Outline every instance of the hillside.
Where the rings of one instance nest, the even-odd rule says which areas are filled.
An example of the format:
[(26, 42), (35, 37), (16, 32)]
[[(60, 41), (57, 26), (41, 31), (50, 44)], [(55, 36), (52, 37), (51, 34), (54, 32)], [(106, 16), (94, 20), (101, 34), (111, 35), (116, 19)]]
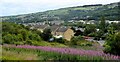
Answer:
[(49, 20), (47, 21), (58, 20), (62, 20), (66, 21), (71, 20), (78, 20), (83, 19), (88, 20), (92, 19), (99, 20), (99, 19), (101, 16), (105, 16), (106, 19), (111, 20), (120, 20), (119, 16), (120, 16), (119, 12), (120, 12), (118, 3), (119, 3), (120, 3), (120, 2), (118, 2), (117, 3), (113, 3), (105, 5), (100, 4), (90, 5), (79, 6), (73, 7), (63, 8), (55, 10), (50, 10), (48, 11), (35, 13), (27, 14), (12, 16), (7, 16), (1, 17), (2, 21), (17, 22), (17, 23), (20, 22), (18, 23), (24, 22), (28, 23), (29, 22), (35, 22), (44, 21)]

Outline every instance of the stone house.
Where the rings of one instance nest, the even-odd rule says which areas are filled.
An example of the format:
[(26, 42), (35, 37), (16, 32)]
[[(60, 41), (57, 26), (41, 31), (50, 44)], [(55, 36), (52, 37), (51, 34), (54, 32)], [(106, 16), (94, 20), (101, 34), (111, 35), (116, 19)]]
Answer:
[(70, 30), (70, 27), (64, 27), (63, 26), (59, 27), (54, 33), (53, 36), (56, 37), (61, 37), (69, 41), (72, 40), (70, 39), (74, 36), (74, 32), (71, 28)]
[(42, 32), (43, 32), (44, 29), (50, 29), (51, 30), (51, 34), (56, 38), (60, 38), (61, 37), (69, 41), (70, 41), (70, 39), (74, 36), (74, 32), (71, 28), (70, 30), (70, 27), (63, 26), (57, 25), (51, 25), (53, 26), (45, 25), (35, 25), (33, 26), (35, 30), (36, 29)]

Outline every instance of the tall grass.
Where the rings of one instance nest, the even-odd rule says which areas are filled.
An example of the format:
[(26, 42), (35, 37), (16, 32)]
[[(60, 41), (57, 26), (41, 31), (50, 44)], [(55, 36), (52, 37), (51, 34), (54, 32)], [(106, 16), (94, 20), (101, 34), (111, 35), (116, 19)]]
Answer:
[(11, 45), (4, 45), (3, 48), (4, 49), (7, 51), (14, 51), (20, 53), (21, 52), (25, 53), (23, 52), (27, 52), (31, 53), (36, 54), (39, 59), (37, 60), (118, 60), (119, 56), (109, 55), (111, 54), (106, 54), (101, 51), (97, 51), (87, 50), (81, 50), (70, 48), (59, 48), (47, 47), (43, 46), (45, 47), (41, 46), (37, 46), (23, 45), (17, 45), (19, 46)]

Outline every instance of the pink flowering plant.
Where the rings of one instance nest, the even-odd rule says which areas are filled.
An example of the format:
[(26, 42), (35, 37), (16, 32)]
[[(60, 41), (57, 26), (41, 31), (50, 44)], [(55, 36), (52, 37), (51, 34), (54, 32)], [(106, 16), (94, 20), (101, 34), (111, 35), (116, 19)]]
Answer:
[(120, 56), (110, 55), (112, 54), (106, 54), (102, 51), (87, 50), (80, 49), (70, 48), (59, 48), (44, 46), (38, 46), (24, 45), (16, 45), (18, 46), (14, 45), (3, 45), (3, 48), (7, 50), (17, 50), (17, 52), (28, 51), (37, 52), (38, 57), (39, 56), (44, 55), (45, 58), (49, 58), (53, 57), (54, 60), (58, 60), (56, 59), (61, 60), (61, 59), (64, 60), (69, 60), (67, 59), (72, 60), (74, 59), (79, 60), (119, 60)]

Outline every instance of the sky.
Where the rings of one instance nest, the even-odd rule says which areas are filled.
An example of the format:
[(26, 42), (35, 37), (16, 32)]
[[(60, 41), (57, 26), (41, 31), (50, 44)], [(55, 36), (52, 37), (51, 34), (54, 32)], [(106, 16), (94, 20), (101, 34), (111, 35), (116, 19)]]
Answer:
[(0, 0), (0, 16), (8, 16), (12, 15), (25, 14), (39, 12), (43, 12), (44, 11), (57, 9), (62, 8), (68, 7), (79, 6), (93, 4), (107, 4), (115, 2), (119, 2), (119, 0)]

